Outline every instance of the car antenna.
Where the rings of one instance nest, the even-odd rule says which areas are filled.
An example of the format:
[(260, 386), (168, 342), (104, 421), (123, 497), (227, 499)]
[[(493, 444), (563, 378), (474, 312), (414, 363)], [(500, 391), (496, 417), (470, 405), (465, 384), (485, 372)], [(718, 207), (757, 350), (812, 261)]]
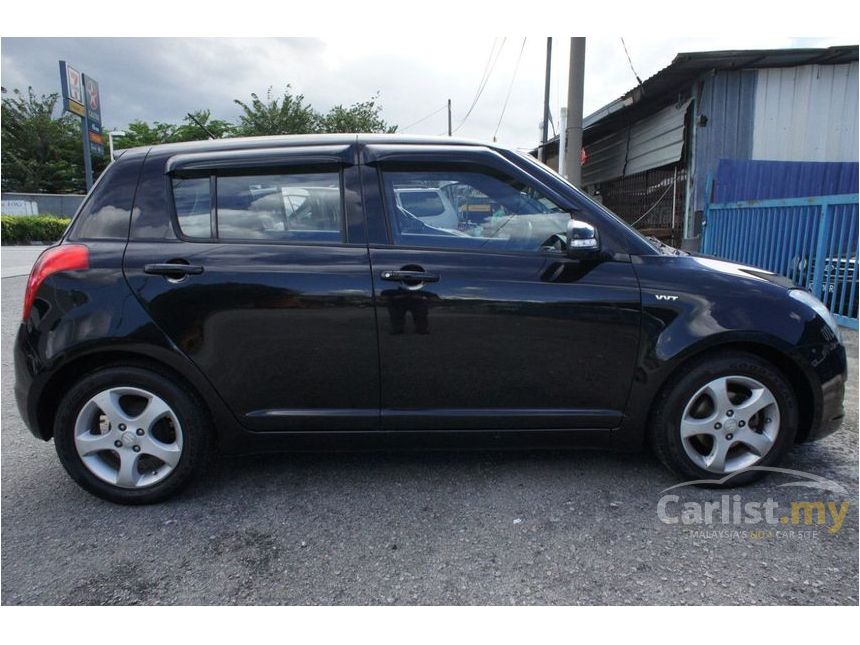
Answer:
[(203, 130), (204, 130), (210, 139), (217, 139), (217, 137), (191, 113), (187, 113), (187, 117)]

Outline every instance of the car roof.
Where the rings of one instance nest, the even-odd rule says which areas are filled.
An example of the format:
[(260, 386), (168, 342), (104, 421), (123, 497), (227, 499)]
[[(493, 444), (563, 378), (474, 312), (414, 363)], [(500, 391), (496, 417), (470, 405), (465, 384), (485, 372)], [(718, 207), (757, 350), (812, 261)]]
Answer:
[(312, 135), (288, 135), (228, 138), (144, 146), (123, 150), (123, 156), (131, 157), (147, 153), (168, 156), (185, 153), (206, 152), (263, 148), (325, 145), (380, 144), (435, 145), (480, 146), (502, 149), (504, 147), (482, 141), (442, 136), (431, 136), (392, 134), (316, 134)]

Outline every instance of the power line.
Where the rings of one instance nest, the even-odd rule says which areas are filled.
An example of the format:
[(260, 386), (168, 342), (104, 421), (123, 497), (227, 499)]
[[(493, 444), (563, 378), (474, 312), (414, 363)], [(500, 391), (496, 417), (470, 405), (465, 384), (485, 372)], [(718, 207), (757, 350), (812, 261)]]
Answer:
[[(491, 69), (491, 65), (494, 66), (493, 58), (496, 51), (496, 44), (498, 39), (494, 38), (491, 48), (491, 50), (486, 63), (474, 97), (463, 119), (457, 127), (453, 129), (453, 133), (459, 130), (468, 118), (478, 101), (489, 78), (489, 73)], [(501, 52), (501, 46), (498, 51)], [(502, 45), (505, 44), (503, 40)]]
[(493, 141), (495, 142), (499, 130), (510, 98), (517, 73), (522, 57), (527, 38), (525, 36), (516, 62), (511, 80), (496, 128), (493, 135)]
[[(504, 37), (496, 52), (496, 39), (494, 39), (490, 54), (483, 74), (474, 98), (463, 119), (457, 127), (452, 130), (456, 133), (465, 123), (471, 114), (482, 94), (490, 78), (498, 60), (502, 50), (508, 38)], [(495, 58), (493, 55), (495, 50)]]
[(634, 75), (637, 81), (640, 86), (642, 85), (642, 81), (636, 71), (634, 67), (629, 53), (627, 49), (626, 44), (623, 37), (621, 37), (621, 42), (629, 64), (630, 68)]
[(402, 128), (399, 128), (399, 132), (403, 132), (423, 122), (447, 108), (447, 103), (440, 107), (429, 114), (414, 122)]

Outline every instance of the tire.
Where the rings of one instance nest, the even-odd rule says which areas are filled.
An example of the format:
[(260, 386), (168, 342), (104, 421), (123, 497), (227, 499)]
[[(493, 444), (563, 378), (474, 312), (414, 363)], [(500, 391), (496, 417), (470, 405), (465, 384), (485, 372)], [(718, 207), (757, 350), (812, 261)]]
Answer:
[[(655, 402), (648, 430), (648, 439), (653, 451), (660, 461), (674, 473), (687, 480), (707, 480), (703, 485), (715, 487), (728, 487), (746, 484), (760, 478), (766, 471), (746, 468), (776, 466), (796, 440), (798, 413), (795, 393), (788, 381), (776, 367), (755, 355), (736, 351), (717, 354), (713, 353), (681, 367), (665, 386)], [(720, 396), (724, 390), (728, 396), (725, 400)], [(750, 417), (750, 412), (757, 408), (758, 412)]]
[(72, 387), (59, 404), (54, 426), (54, 440), (57, 453), (68, 474), (84, 489), (97, 496), (115, 503), (132, 505), (158, 503), (176, 494), (203, 471), (211, 453), (212, 444), (207, 414), (199, 399), (168, 376), (140, 367), (112, 366), (86, 375)]

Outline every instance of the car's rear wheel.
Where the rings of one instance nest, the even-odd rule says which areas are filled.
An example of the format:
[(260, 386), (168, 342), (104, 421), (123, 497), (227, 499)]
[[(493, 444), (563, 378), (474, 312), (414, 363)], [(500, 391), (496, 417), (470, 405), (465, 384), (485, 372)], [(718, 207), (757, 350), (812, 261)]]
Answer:
[(712, 354), (682, 368), (669, 382), (656, 402), (649, 430), (650, 443), (656, 455), (668, 467), (682, 477), (716, 483), (724, 479), (727, 486), (747, 483), (761, 476), (764, 471), (749, 468), (776, 465), (794, 442), (797, 430), (798, 411), (794, 393), (788, 381), (777, 368), (757, 356), (740, 352), (730, 352), (726, 354)]
[(87, 375), (71, 389), (61, 402), (56, 416), (54, 435), (57, 452), (63, 465), (72, 478), (89, 492), (114, 502), (128, 504), (143, 504), (161, 501), (176, 493), (198, 474), (205, 464), (210, 448), (209, 433), (202, 407), (195, 397), (169, 378), (149, 370), (136, 367), (111, 367)]

